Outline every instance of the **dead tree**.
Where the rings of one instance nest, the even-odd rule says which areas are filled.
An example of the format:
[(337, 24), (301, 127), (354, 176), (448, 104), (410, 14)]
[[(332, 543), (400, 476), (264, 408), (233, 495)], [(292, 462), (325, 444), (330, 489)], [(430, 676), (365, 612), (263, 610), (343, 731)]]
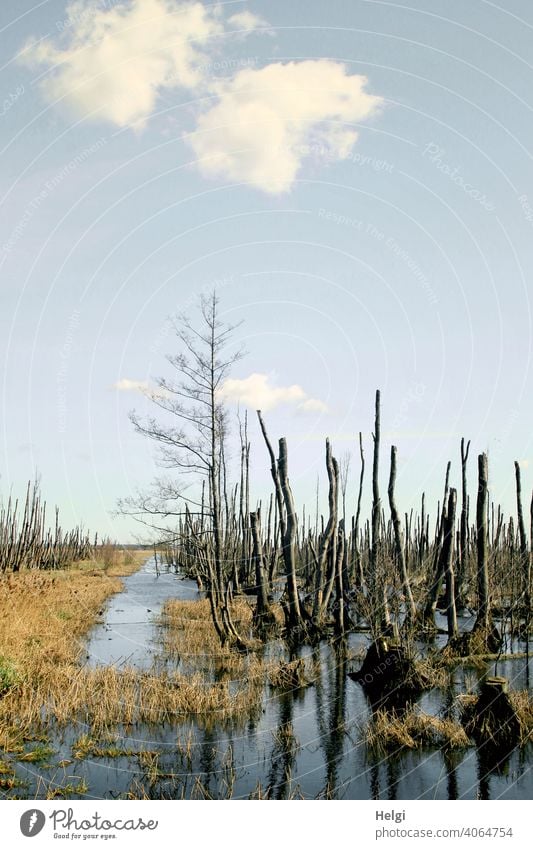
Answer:
[(287, 451), (286, 438), (280, 438), (278, 464), (279, 480), (284, 502), (286, 519), (285, 526), (285, 532), (282, 538), (282, 549), (285, 568), (288, 603), (287, 610), (287, 628), (290, 636), (294, 636), (294, 632), (301, 628), (302, 622), (297, 584), (296, 569), (296, 556), (295, 543), (297, 528), (297, 521), (293, 497), (288, 478)]
[(297, 529), (297, 522), (293, 497), (288, 478), (287, 459), (287, 447), (285, 438), (279, 439), (279, 457), (277, 461), (267, 433), (265, 424), (259, 409), (257, 413), (262, 432), (271, 462), (271, 473), (274, 485), (286, 581), (286, 588), (288, 603), (284, 608), (288, 633), (293, 637), (302, 626), (302, 618), (298, 593), (296, 573), (296, 557), (295, 544)]
[(381, 514), (381, 502), (379, 490), (379, 461), (380, 439), (380, 390), (376, 390), (375, 401), (375, 421), (373, 437), (374, 446), (373, 455), (372, 486), (373, 497), (372, 502), (372, 513), (371, 520), (372, 532), (370, 556), (370, 595), (374, 621), (372, 625), (375, 631), (388, 630), (390, 623), (390, 617), (388, 601), (387, 585), (385, 580), (380, 582), (378, 573), (380, 564), (380, 536)]
[(470, 440), (468, 442), (465, 450), (465, 441), (463, 437), (461, 440), (461, 469), (462, 477), (461, 500), (461, 510), (459, 536), (458, 569), (456, 588), (456, 606), (460, 609), (465, 607), (464, 599), (467, 558), (468, 507), (467, 482), (467, 463), (469, 454)]
[(344, 554), (346, 544), (344, 519), (340, 519), (337, 537), (335, 574), (335, 584), (336, 590), (335, 594), (334, 617), (335, 634), (337, 638), (343, 638), (345, 631), (345, 604), (343, 578), (344, 578), (343, 571)]
[(356, 511), (355, 519), (353, 529), (353, 540), (355, 560), (355, 579), (356, 585), (359, 589), (363, 589), (364, 577), (361, 553), (359, 547), (359, 528), (362, 496), (364, 479), (365, 465), (362, 440), (362, 433), (359, 431), (359, 443), (361, 466), (359, 482), (359, 487)]
[(443, 502), (441, 514), (438, 523), (434, 548), (431, 583), (423, 613), (423, 619), (425, 627), (431, 630), (435, 628), (435, 613), (444, 575), (444, 561), (442, 555), (445, 522), (446, 520), (446, 507), (449, 490), (449, 476), (452, 462), (448, 461), (446, 470)]
[[(286, 517), (283, 494), (275, 455), (267, 433), (265, 424), (260, 409), (257, 414), (263, 436), (269, 456), (271, 465), (271, 475), (273, 480), (276, 508), (276, 517), (278, 521), (281, 539), (284, 540), (286, 533)], [(274, 538), (276, 537), (276, 533), (274, 533)]]
[(268, 594), (267, 579), (261, 534), (261, 516), (259, 507), (256, 512), (250, 512), (250, 523), (253, 549), (252, 550), (252, 555), (255, 567), (255, 578), (257, 597), (257, 603), (255, 613), (255, 619), (259, 628), (272, 624), (274, 620), (273, 614), (269, 603)]
[(391, 446), (390, 477), (388, 487), (388, 495), (392, 521), (393, 525), (395, 546), (395, 555), (402, 583), (405, 602), (406, 614), (406, 623), (408, 624), (414, 621), (416, 614), (416, 609), (412, 593), (402, 544), (401, 527), (401, 523), (395, 501), (394, 491), (396, 476), (396, 457), (397, 451), (396, 446)]
[(446, 511), (442, 555), (446, 586), (446, 607), (448, 631), (448, 636), (450, 640), (455, 640), (458, 635), (458, 629), (455, 599), (455, 586), (453, 562), (453, 548), (455, 532), (456, 490), (452, 487), (449, 492), (448, 506)]
[(519, 463), (515, 460), (516, 494), (519, 538), (520, 544), (520, 554), (522, 563), (523, 588), (522, 593), (524, 600), (524, 605), (527, 617), (529, 611), (530, 601), (529, 596), (530, 564), (527, 545), (527, 539), (523, 514), (521, 490), (521, 476)]
[(488, 493), (488, 466), (487, 455), (483, 453), (478, 456), (478, 488), (476, 512), (477, 573), (478, 593), (478, 612), (475, 626), (485, 632), (489, 631), (490, 616), (489, 580), (488, 565), (487, 511)]
[[(331, 572), (330, 564), (330, 574), (326, 577), (326, 569), (328, 557), (331, 553), (331, 548), (337, 523), (338, 505), (338, 467), (332, 455), (330, 442), (326, 439), (326, 465), (329, 483), (328, 498), (328, 506), (329, 514), (325, 530), (320, 539), (319, 550), (316, 562), (316, 582), (313, 618), (316, 626), (320, 627), (329, 600), (330, 590), (330, 584)], [(336, 563), (333, 562), (333, 577), (335, 571)]]
[[(233, 353), (228, 352), (229, 341), (235, 328), (220, 321), (219, 298), (214, 290), (209, 296), (200, 298), (200, 315), (197, 327), (187, 316), (181, 316), (173, 323), (180, 350), (167, 356), (168, 362), (174, 370), (174, 378), (159, 378), (158, 389), (149, 395), (151, 402), (166, 415), (160, 420), (150, 416), (142, 419), (134, 412), (129, 415), (136, 432), (154, 441), (159, 446), (159, 464), (177, 474), (177, 483), (173, 485), (155, 480), (155, 494), (127, 500), (121, 504), (122, 512), (131, 515), (153, 529), (162, 530), (154, 520), (155, 515), (166, 521), (175, 520), (183, 515), (185, 505), (201, 509), (204, 526), (203, 539), (197, 538), (197, 546), (206, 565), (207, 590), (216, 629), (222, 641), (243, 645), (231, 618), (229, 603), (231, 592), (231, 576), (227, 574), (227, 547), (231, 530), (225, 527), (223, 482), (225, 441), (227, 437), (227, 414), (220, 397), (220, 390), (233, 365), (241, 357), (241, 352)], [(206, 482), (208, 509), (186, 493), (190, 474)]]

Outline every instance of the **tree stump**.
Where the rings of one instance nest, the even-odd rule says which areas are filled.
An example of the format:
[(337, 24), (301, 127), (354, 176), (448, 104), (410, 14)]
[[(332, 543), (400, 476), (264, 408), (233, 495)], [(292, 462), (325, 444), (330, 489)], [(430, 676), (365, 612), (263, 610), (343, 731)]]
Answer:
[(419, 672), (413, 659), (409, 655), (398, 639), (387, 636), (379, 636), (369, 647), (360, 669), (356, 672), (349, 673), (349, 677), (361, 685), (372, 701), (387, 699), (396, 696), (401, 699), (417, 695), (425, 688), (426, 684)]
[(488, 677), (482, 682), (479, 695), (475, 703), (470, 707), (464, 724), (467, 731), (479, 744), (492, 750), (504, 753), (508, 752), (518, 744), (520, 737), (520, 723), (509, 697), (509, 684), (506, 678), (495, 676)]

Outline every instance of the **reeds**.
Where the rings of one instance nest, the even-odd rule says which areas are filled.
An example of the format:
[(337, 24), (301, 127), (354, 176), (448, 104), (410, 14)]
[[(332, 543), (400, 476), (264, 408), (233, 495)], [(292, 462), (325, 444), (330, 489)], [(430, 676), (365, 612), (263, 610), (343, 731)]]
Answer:
[(301, 658), (291, 661), (284, 661), (272, 662), (268, 665), (267, 670), (268, 681), (272, 687), (283, 692), (297, 690), (308, 686), (312, 682), (306, 670), (305, 661)]
[(460, 749), (472, 745), (471, 741), (460, 723), (450, 718), (443, 718), (426, 714), (415, 707), (403, 714), (381, 710), (377, 710), (367, 728), (365, 741), (368, 747), (378, 753), (389, 753), (403, 749), (412, 749), (424, 747), (432, 747), (442, 749)]

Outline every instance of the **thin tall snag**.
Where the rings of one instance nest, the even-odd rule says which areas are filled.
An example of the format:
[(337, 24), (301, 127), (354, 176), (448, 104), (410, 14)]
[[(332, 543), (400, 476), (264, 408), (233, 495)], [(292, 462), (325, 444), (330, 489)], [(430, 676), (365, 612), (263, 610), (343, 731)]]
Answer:
[(381, 502), (379, 490), (379, 461), (380, 439), (380, 390), (376, 390), (375, 401), (375, 421), (373, 437), (374, 445), (373, 457), (372, 488), (373, 495), (372, 506), (372, 534), (370, 560), (370, 593), (374, 617), (373, 627), (376, 633), (383, 629), (387, 630), (390, 623), (390, 616), (386, 580), (380, 582), (378, 573), (379, 567), (380, 537), (381, 509)]
[[(334, 533), (331, 540), (328, 558), (328, 570), (326, 583), (326, 587), (323, 599), (323, 604), (324, 612), (328, 607), (333, 589), (334, 585), (337, 559), (337, 535)], [(338, 513), (337, 499), (338, 495), (339, 467), (336, 459), (332, 456), (331, 461), (331, 471), (333, 490), (334, 509), (336, 514)]]
[(362, 439), (362, 433), (359, 431), (359, 444), (361, 467), (359, 482), (359, 487), (356, 512), (353, 532), (354, 536), (355, 569), (356, 579), (356, 585), (362, 589), (364, 582), (364, 577), (362, 564), (362, 560), (359, 547), (359, 535), (360, 531), (359, 526), (365, 467)]
[(458, 628), (455, 601), (455, 587), (453, 563), (453, 548), (455, 532), (456, 490), (451, 487), (449, 494), (448, 505), (445, 520), (443, 547), (443, 555), (444, 571), (446, 582), (446, 606), (448, 630), (449, 639), (455, 639), (458, 635)]
[(260, 410), (257, 410), (257, 413), (261, 429), (271, 462), (271, 473), (274, 484), (277, 509), (277, 513), (282, 539), (286, 536), (286, 522), (283, 495), (275, 455), (267, 433), (265, 424)]
[(527, 547), (527, 538), (525, 528), (522, 504), (521, 489), (521, 479), (520, 464), (515, 460), (516, 495), (517, 499), (517, 505), (518, 525), (520, 545), (520, 553), (522, 561), (523, 585), (522, 591), (526, 609), (529, 609), (529, 593), (530, 571), (530, 562)]
[(329, 600), (329, 594), (324, 592), (326, 564), (337, 524), (338, 474), (332, 454), (329, 440), (326, 440), (326, 465), (329, 483), (328, 500), (329, 515), (327, 524), (324, 532), (321, 536), (316, 568), (316, 580), (315, 601), (313, 615), (316, 624), (320, 625), (322, 619)]
[(446, 518), (446, 502), (448, 497), (449, 487), (449, 476), (452, 462), (448, 461), (446, 471), (443, 504), (440, 519), (438, 523), (436, 539), (434, 547), (434, 551), (432, 571), (433, 578), (429, 593), (428, 594), (423, 616), (426, 627), (431, 629), (435, 627), (435, 613), (444, 575), (444, 561), (442, 555), (445, 522)]
[(257, 603), (255, 615), (259, 625), (264, 625), (273, 621), (273, 615), (269, 604), (266, 573), (264, 558), (263, 547), (260, 535), (261, 531), (261, 525), (260, 510), (258, 507), (258, 511), (250, 513), (250, 523), (253, 546), (253, 558), (255, 566), (255, 578), (257, 594)]
[(456, 592), (456, 605), (460, 608), (464, 608), (464, 586), (466, 570), (467, 546), (468, 514), (467, 473), (467, 463), (469, 454), (470, 440), (468, 442), (465, 450), (465, 442), (463, 437), (461, 440), (461, 479), (462, 483), (461, 492), (461, 513), (460, 520), (458, 570)]
[(288, 620), (287, 624), (289, 632), (300, 627), (302, 622), (297, 585), (296, 570), (296, 558), (295, 543), (297, 528), (297, 522), (293, 497), (288, 478), (287, 455), (287, 446), (285, 438), (279, 438), (279, 447), (278, 469), (280, 485), (283, 494), (286, 516), (286, 527), (282, 542), (287, 584), (288, 606)]
[(341, 519), (339, 523), (337, 541), (337, 545), (335, 571), (335, 586), (336, 588), (334, 609), (335, 613), (335, 633), (338, 638), (343, 637), (345, 630), (345, 605), (343, 581), (343, 565), (345, 545), (345, 530), (344, 519)]
[(396, 476), (396, 460), (397, 450), (396, 446), (391, 446), (390, 475), (388, 489), (388, 496), (394, 532), (396, 558), (402, 583), (406, 610), (406, 621), (408, 624), (414, 621), (416, 616), (416, 608), (412, 593), (405, 560), (402, 542), (401, 526), (401, 522), (395, 502), (394, 491)]
[(487, 513), (488, 491), (488, 464), (487, 455), (483, 453), (478, 456), (478, 488), (476, 514), (477, 556), (478, 600), (479, 605), (476, 626), (487, 632), (490, 624), (490, 610), (487, 544)]

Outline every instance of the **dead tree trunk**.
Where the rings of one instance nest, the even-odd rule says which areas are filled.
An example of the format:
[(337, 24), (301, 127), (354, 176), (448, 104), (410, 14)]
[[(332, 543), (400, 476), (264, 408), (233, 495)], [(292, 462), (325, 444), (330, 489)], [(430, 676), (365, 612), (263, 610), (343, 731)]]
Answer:
[(398, 565), (404, 593), (406, 612), (406, 620), (407, 624), (412, 623), (416, 615), (416, 609), (412, 594), (402, 543), (401, 532), (401, 523), (395, 501), (394, 493), (394, 489), (396, 477), (396, 457), (397, 451), (396, 446), (391, 446), (391, 456), (390, 475), (388, 489), (388, 495), (394, 534), (396, 560)]
[(252, 553), (253, 559), (255, 566), (255, 578), (257, 594), (257, 604), (255, 612), (255, 618), (257, 623), (260, 627), (273, 622), (273, 614), (269, 603), (266, 571), (265, 567), (263, 549), (260, 533), (261, 524), (260, 519), (260, 508), (256, 512), (250, 512), (250, 521), (252, 541), (253, 546)]
[[(261, 429), (269, 455), (271, 463), (271, 474), (274, 485), (277, 513), (277, 517), (279, 525), (281, 539), (285, 539), (286, 529), (286, 516), (284, 506), (283, 494), (279, 476), (278, 468), (274, 452), (268, 436), (262, 415), (259, 409), (257, 413)], [(273, 535), (275, 540), (276, 534)]]
[(460, 609), (464, 608), (465, 604), (464, 595), (465, 589), (467, 550), (468, 503), (467, 488), (467, 463), (469, 454), (470, 440), (468, 442), (465, 450), (465, 442), (463, 437), (461, 440), (461, 464), (462, 478), (461, 501), (461, 513), (460, 520), (458, 570), (456, 589), (456, 606)]
[(476, 626), (484, 632), (488, 632), (490, 624), (490, 610), (489, 587), (488, 560), (487, 527), (488, 477), (488, 463), (486, 454), (479, 454), (478, 459), (478, 488), (476, 514), (477, 572), (478, 590), (478, 601), (479, 605)]
[(363, 589), (364, 579), (361, 554), (359, 546), (359, 528), (361, 508), (365, 466), (362, 439), (362, 433), (359, 431), (359, 442), (361, 465), (357, 505), (353, 532), (354, 536), (355, 570), (355, 579), (356, 585), (359, 589)]
[(327, 579), (325, 574), (328, 557), (331, 549), (337, 523), (338, 505), (338, 466), (332, 456), (330, 442), (326, 439), (326, 464), (329, 484), (328, 497), (328, 519), (325, 530), (321, 537), (317, 562), (315, 600), (313, 612), (313, 617), (317, 626), (319, 627), (324, 616), (329, 599), (332, 583), (331, 578), (334, 577), (336, 564), (334, 556)]
[(379, 489), (379, 461), (380, 439), (380, 390), (376, 390), (375, 401), (375, 421), (373, 437), (374, 444), (373, 457), (372, 486), (373, 495), (371, 524), (372, 528), (372, 533), (370, 555), (370, 573), (369, 578), (372, 615), (374, 621), (370, 623), (376, 634), (390, 625), (390, 617), (386, 581), (380, 582), (378, 574), (380, 557), (380, 541), (381, 503)]
[(530, 503), (530, 555), (528, 559), (527, 586), (527, 594), (526, 598), (528, 621), (531, 613), (531, 563), (533, 556), (533, 492)]
[(524, 605), (527, 617), (529, 613), (529, 588), (530, 568), (529, 557), (527, 547), (527, 539), (523, 514), (521, 490), (521, 476), (519, 463), (515, 460), (516, 495), (517, 499), (517, 505), (518, 525), (520, 545), (520, 552), (522, 563), (522, 574)]
[(456, 608), (455, 601), (455, 586), (453, 562), (453, 548), (455, 532), (456, 490), (451, 488), (449, 494), (448, 505), (446, 513), (443, 544), (443, 557), (444, 571), (446, 583), (446, 605), (448, 632), (449, 641), (457, 638), (458, 634), (458, 629)]
[(344, 606), (345, 606), (343, 579), (343, 565), (345, 546), (345, 530), (344, 521), (342, 518), (339, 523), (336, 552), (335, 577), (335, 585), (336, 589), (335, 598), (335, 614), (334, 618), (335, 626), (335, 635), (339, 638), (343, 637), (345, 630)]
[(279, 443), (278, 469), (281, 488), (283, 495), (286, 514), (286, 525), (282, 543), (287, 585), (288, 607), (287, 628), (291, 632), (301, 627), (302, 621), (298, 594), (296, 574), (296, 558), (295, 543), (297, 528), (297, 522), (293, 497), (288, 478), (287, 455), (287, 446), (285, 438), (280, 438)]
[(432, 572), (432, 580), (425, 607), (423, 616), (426, 627), (433, 629), (435, 628), (435, 612), (439, 595), (441, 589), (443, 578), (443, 564), (442, 551), (444, 530), (446, 515), (446, 506), (449, 489), (449, 478), (451, 466), (450, 460), (447, 465), (445, 481), (444, 495), (441, 514), (438, 524), (434, 549)]

